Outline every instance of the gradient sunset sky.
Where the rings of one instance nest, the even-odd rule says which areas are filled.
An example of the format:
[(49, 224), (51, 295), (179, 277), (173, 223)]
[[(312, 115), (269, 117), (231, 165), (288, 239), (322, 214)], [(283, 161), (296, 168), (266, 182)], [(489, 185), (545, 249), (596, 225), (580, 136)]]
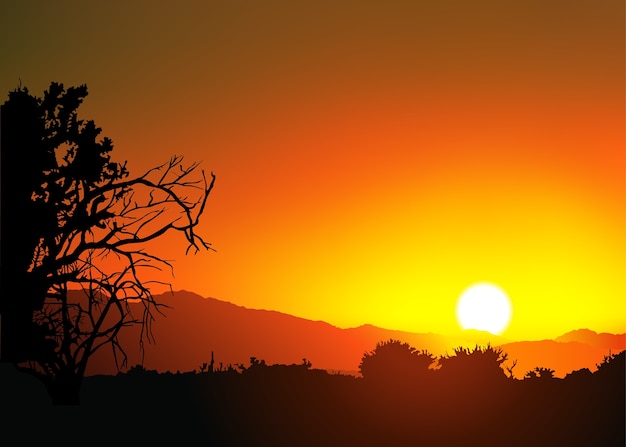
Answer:
[(512, 339), (542, 339), (580, 328), (619, 333), (626, 332), (624, 5), (623, 0), (460, 1), (221, 1), (4, 2), (0, 8), (0, 87), (3, 98), (21, 83), (39, 97), (53, 80), (69, 86), (87, 84), (90, 93), (80, 110), (82, 118), (92, 119), (115, 144), (114, 159), (126, 160), (135, 175), (180, 153), (218, 178), (200, 228), (217, 251), (185, 256), (185, 239), (171, 239), (153, 251), (176, 262), (172, 286), (253, 308), (272, 309), (346, 328), (365, 324), (416, 332), (450, 333), (458, 330), (454, 308), (461, 292), (472, 283), (490, 281), (505, 289), (513, 304), (513, 319), (503, 336)]

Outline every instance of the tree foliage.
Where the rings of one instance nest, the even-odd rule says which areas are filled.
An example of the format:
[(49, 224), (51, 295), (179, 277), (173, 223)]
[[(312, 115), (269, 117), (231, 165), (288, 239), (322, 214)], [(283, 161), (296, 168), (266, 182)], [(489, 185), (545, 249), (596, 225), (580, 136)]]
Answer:
[(65, 88), (60, 83), (52, 83), (41, 99), (21, 87), (9, 93), (9, 98), (2, 106), (1, 136), (2, 160), (2, 271), (0, 311), (2, 316), (2, 360), (12, 362), (43, 380), (55, 398), (62, 400), (70, 393), (64, 383), (80, 383), (91, 354), (105, 346), (110, 347), (120, 365), (124, 365), (126, 356), (118, 341), (119, 330), (130, 324), (142, 324), (142, 339), (150, 336), (150, 324), (157, 306), (150, 287), (163, 279), (146, 279), (147, 270), (172, 269), (172, 264), (147, 249), (148, 243), (169, 233), (183, 234), (189, 250), (213, 249), (195, 230), (215, 181), (213, 173), (208, 180), (196, 163), (186, 165), (178, 155), (137, 177), (131, 177), (126, 164), (112, 160), (113, 144), (92, 121), (79, 119), (77, 109), (87, 95), (87, 86)]

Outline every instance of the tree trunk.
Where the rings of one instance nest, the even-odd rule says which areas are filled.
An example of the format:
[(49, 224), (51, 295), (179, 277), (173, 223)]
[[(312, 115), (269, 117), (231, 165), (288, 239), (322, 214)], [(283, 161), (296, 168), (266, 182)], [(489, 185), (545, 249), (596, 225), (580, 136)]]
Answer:
[(74, 373), (62, 373), (55, 377), (51, 382), (47, 384), (47, 391), (52, 400), (52, 405), (64, 405), (75, 406), (80, 405), (80, 393), (82, 381), (82, 377)]

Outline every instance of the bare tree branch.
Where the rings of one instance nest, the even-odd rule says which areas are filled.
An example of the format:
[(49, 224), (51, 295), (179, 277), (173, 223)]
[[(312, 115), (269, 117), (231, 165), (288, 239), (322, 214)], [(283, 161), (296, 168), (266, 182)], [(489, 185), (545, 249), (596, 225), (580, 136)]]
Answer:
[[(178, 155), (134, 178), (129, 177), (126, 165), (111, 161), (109, 154), (114, 147), (108, 138), (96, 139), (100, 131), (93, 122), (78, 120), (76, 110), (87, 92), (85, 86), (67, 89), (53, 82), (43, 99), (32, 98), (25, 89), (10, 97), (10, 101), (21, 101), (33, 108), (33, 116), (40, 117), (32, 126), (41, 126), (42, 139), (32, 143), (45, 161), (29, 174), (34, 180), (21, 186), (21, 202), (16, 202), (16, 209), (29, 209), (29, 217), (41, 226), (33, 229), (11, 222), (14, 232), (22, 231), (25, 242), (11, 255), (27, 261), (28, 265), (14, 269), (15, 283), (32, 283), (32, 292), (21, 306), (3, 307), (3, 312), (18, 310), (32, 315), (32, 321), (16, 329), (34, 331), (37, 344), (24, 353), (20, 366), (52, 386), (58, 373), (83, 377), (89, 359), (95, 352), (108, 345), (119, 367), (126, 365), (127, 355), (119, 341), (120, 331), (128, 325), (141, 325), (140, 347), (144, 341), (153, 342), (152, 323), (161, 306), (152, 296), (151, 286), (167, 284), (161, 278), (146, 278), (146, 272), (174, 271), (172, 262), (149, 250), (149, 244), (169, 233), (179, 233), (187, 240), (186, 252), (215, 249), (196, 231), (217, 177), (211, 172), (209, 180), (197, 162), (185, 166), (183, 157)], [(14, 140), (4, 138), (15, 155), (22, 146), (21, 135), (16, 135)], [(22, 163), (16, 169), (29, 165)]]

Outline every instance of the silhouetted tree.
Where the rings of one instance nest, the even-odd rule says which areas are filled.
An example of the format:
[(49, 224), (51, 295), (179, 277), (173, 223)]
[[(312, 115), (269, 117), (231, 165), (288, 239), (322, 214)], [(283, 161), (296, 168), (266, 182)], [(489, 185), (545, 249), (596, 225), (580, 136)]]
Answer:
[(398, 340), (390, 339), (391, 340), (377, 343), (373, 351), (364, 353), (359, 366), (359, 370), (364, 379), (383, 380), (407, 380), (423, 378), (428, 371), (429, 366), (434, 362), (435, 357), (426, 350), (419, 351), (407, 343)]
[(2, 207), (1, 248), (1, 358), (36, 376), (44, 382), (55, 404), (78, 404), (80, 386), (89, 358), (104, 345), (112, 348), (118, 366), (125, 364), (126, 356), (118, 341), (119, 330), (130, 324), (142, 324), (141, 340), (151, 336), (150, 325), (157, 305), (150, 290), (151, 281), (142, 279), (145, 269), (173, 268), (170, 263), (147, 250), (147, 243), (173, 231), (185, 235), (189, 250), (212, 249), (195, 230), (215, 181), (213, 173), (209, 183), (197, 164), (183, 165), (181, 157), (177, 156), (135, 178), (130, 178), (126, 164), (111, 161), (112, 142), (107, 137), (99, 138), (101, 131), (94, 122), (78, 119), (77, 109), (87, 95), (87, 86), (65, 88), (62, 84), (52, 83), (42, 98), (35, 97), (21, 86), (10, 93), (1, 108), (1, 201)]

